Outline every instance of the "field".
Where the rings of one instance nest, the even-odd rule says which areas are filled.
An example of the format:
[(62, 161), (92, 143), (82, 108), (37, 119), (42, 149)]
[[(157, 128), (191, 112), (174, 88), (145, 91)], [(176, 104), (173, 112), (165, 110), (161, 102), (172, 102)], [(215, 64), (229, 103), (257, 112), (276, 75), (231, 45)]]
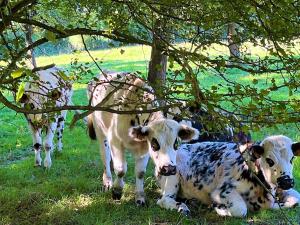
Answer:
[[(105, 193), (101, 191), (102, 173), (102, 164), (100, 160), (98, 144), (88, 139), (85, 124), (81, 121), (77, 123), (74, 129), (69, 130), (68, 125), (72, 117), (72, 112), (68, 113), (67, 127), (64, 134), (64, 149), (62, 153), (54, 153), (52, 169), (33, 168), (34, 154), (31, 148), (31, 135), (22, 114), (17, 114), (10, 110), (0, 106), (0, 225), (47, 224), (129, 224), (266, 224), (287, 224), (283, 213), (295, 224), (300, 224), (300, 208), (281, 211), (274, 211), (268, 210), (257, 213), (250, 213), (247, 218), (241, 219), (225, 218), (219, 217), (212, 211), (205, 206), (191, 204), (192, 214), (189, 218), (181, 216), (176, 212), (161, 209), (155, 204), (160, 195), (153, 176), (153, 163), (149, 162), (145, 183), (147, 199), (147, 206), (140, 208), (134, 204), (134, 167), (132, 157), (128, 153), (127, 157), (129, 164), (124, 195), (120, 201), (111, 201), (111, 192)], [(102, 68), (119, 71), (134, 71), (138, 70), (145, 74), (150, 52), (150, 48), (135, 46), (122, 48), (125, 52), (118, 49), (92, 52), (93, 56), (99, 60)], [(64, 55), (38, 58), (38, 65), (44, 65), (52, 62), (61, 67), (68, 67), (73, 58), (77, 57), (82, 62), (92, 62), (86, 53), (71, 55)], [(275, 134), (283, 134), (299, 141), (300, 137), (298, 131), (294, 125), (282, 125), (277, 128), (264, 129), (252, 134), (256, 141), (268, 135)], [(82, 104), (86, 101), (85, 86), (84, 82), (75, 84), (73, 100), (74, 104)], [(230, 76), (243, 82), (250, 82), (254, 78), (247, 74), (232, 70)], [(296, 187), (300, 191), (300, 159), (295, 159), (295, 167)], [(216, 83), (215, 78), (208, 75), (199, 79), (205, 81), (207, 86)], [(275, 97), (283, 99), (288, 97), (286, 91)], [(91, 70), (96, 74), (97, 70), (94, 65)], [(83, 79), (88, 81), (91, 76)]]

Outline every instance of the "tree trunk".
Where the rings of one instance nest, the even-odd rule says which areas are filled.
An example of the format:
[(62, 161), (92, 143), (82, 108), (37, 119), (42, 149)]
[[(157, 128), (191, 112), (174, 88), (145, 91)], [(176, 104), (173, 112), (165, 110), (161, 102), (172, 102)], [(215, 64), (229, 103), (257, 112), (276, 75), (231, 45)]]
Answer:
[(159, 48), (160, 44), (160, 40), (159, 37), (154, 36), (152, 45), (151, 58), (149, 64), (148, 80), (151, 85), (156, 89), (159, 88), (165, 84), (166, 78), (167, 60), (167, 56), (163, 54), (163, 53)]
[[(27, 46), (28, 46), (33, 43), (32, 36), (33, 30), (32, 25), (27, 25), (26, 23), (25, 28), (26, 33), (25, 35)], [(35, 59), (34, 49), (30, 49), (28, 52), (29, 57), (30, 55), (32, 67), (35, 68), (37, 67), (36, 58)]]
[(158, 19), (157, 21), (156, 19), (153, 29), (153, 33), (152, 48), (150, 62), (149, 61), (148, 81), (152, 87), (153, 87), (157, 97), (159, 100), (159, 104), (161, 105), (165, 105), (164, 97), (164, 93), (163, 89), (165, 85), (166, 81), (167, 60), (167, 56), (163, 54), (163, 52), (161, 49), (164, 43), (162, 39), (162, 38), (166, 38), (166, 30), (167, 26), (165, 21), (162, 19)]
[(236, 28), (236, 24), (234, 23), (229, 23), (228, 26), (228, 33), (227, 37), (229, 46), (228, 44), (228, 46), (230, 53), (230, 59), (236, 60), (239, 59), (240, 55), (240, 53), (239, 44), (236, 43), (233, 37), (233, 36), (237, 35)]

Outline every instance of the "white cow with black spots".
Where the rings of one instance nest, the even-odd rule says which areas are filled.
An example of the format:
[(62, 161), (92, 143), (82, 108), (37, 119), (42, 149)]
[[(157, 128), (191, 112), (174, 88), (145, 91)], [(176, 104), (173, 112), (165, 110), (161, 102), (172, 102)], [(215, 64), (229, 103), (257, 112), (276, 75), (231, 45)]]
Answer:
[[(59, 75), (60, 71), (58, 68), (54, 67), (49, 69), (36, 72), (36, 77), (27, 82), (25, 86), (25, 91), (19, 101), (24, 108), (33, 110), (38, 109), (42, 109), (46, 107), (59, 107), (71, 104), (72, 90), (71, 84), (65, 80)], [(53, 140), (56, 130), (57, 132), (57, 147), (58, 151), (61, 151), (63, 146), (62, 141), (62, 137), (66, 115), (67, 111), (64, 111), (52, 113), (34, 114), (24, 114), (27, 120), (32, 134), (33, 144), (33, 148), (35, 152), (35, 166), (41, 166), (42, 164), (41, 152), (42, 146), (42, 131), (44, 127), (46, 130), (46, 136), (44, 140), (45, 157), (44, 161), (44, 165), (46, 168), (50, 168), (52, 163), (50, 154), (53, 149)]]
[[(279, 208), (273, 196), (277, 195), (279, 198), (279, 203), (283, 207), (294, 207), (300, 202), (300, 194), (294, 189), (293, 167), (292, 162), (295, 156), (300, 156), (300, 143), (293, 143), (292, 140), (284, 136), (270, 136), (263, 140), (260, 145), (253, 145), (244, 149), (240, 149), (238, 145), (234, 143), (224, 142), (206, 142), (182, 145), (178, 151), (177, 156), (177, 174), (173, 176), (168, 177), (157, 175), (158, 180), (162, 189), (163, 197), (157, 201), (161, 207), (169, 209), (175, 209), (188, 215), (190, 209), (184, 204), (175, 200), (178, 196), (182, 198), (191, 199), (197, 199), (202, 203), (212, 206), (219, 215), (241, 217), (245, 216), (249, 210), (256, 211), (260, 209)], [(257, 178), (263, 183), (260, 183)]]
[[(144, 175), (149, 157), (149, 152), (156, 165), (158, 173), (167, 176), (176, 174), (176, 155), (175, 150), (177, 139), (186, 140), (190, 140), (197, 137), (198, 131), (186, 125), (181, 125), (173, 120), (165, 119), (162, 112), (158, 112), (137, 114), (120, 114), (101, 111), (96, 111), (89, 115), (88, 123), (90, 138), (99, 140), (101, 157), (104, 164), (103, 185), (105, 190), (112, 188), (113, 199), (120, 199), (121, 197), (124, 184), (123, 178), (127, 170), (127, 163), (125, 159), (125, 149), (127, 149), (134, 155), (135, 161), (136, 187), (136, 203), (139, 205), (145, 205), (144, 186)], [(153, 108), (153, 104), (155, 100), (152, 90), (142, 79), (133, 74), (125, 73), (110, 73), (106, 76), (100, 76), (98, 81), (91, 82), (88, 87), (88, 93), (92, 106), (109, 106), (109, 108), (121, 111), (142, 110), (142, 107), (149, 109)], [(116, 175), (116, 178), (113, 184), (111, 169), (111, 159), (113, 163), (113, 168)], [(142, 106), (146, 101), (147, 103)]]

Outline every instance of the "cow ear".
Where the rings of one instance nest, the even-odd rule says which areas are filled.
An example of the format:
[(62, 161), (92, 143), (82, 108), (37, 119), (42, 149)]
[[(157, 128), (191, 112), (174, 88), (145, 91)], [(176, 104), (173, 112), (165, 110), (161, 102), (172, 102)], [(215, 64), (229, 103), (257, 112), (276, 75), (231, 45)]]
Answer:
[(62, 95), (60, 91), (58, 90), (54, 90), (50, 93), (50, 97), (54, 100), (58, 100), (61, 96)]
[(129, 136), (135, 140), (136, 141), (143, 141), (147, 140), (147, 138), (149, 135), (149, 128), (147, 126), (141, 127), (143, 126), (138, 126), (134, 127), (131, 127), (129, 130)]
[(293, 143), (291, 147), (294, 155), (296, 156), (300, 156), (300, 142), (296, 142), (298, 143)]
[(28, 95), (24, 93), (20, 99), (19, 100), (20, 103), (26, 103), (30, 100), (29, 99)]
[(263, 155), (264, 152), (264, 148), (262, 146), (258, 145), (254, 145), (252, 146), (251, 146), (250, 150), (251, 150), (253, 158), (253, 160), (255, 160), (259, 158)]
[(183, 141), (189, 141), (193, 139), (197, 139), (199, 136), (199, 131), (193, 128), (182, 124), (179, 129), (178, 133), (178, 137)]

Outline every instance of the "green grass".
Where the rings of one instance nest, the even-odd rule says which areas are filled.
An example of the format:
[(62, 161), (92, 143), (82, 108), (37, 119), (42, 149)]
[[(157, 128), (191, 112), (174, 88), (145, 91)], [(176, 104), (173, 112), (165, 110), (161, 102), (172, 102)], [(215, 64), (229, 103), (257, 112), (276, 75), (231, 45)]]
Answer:
[[(127, 154), (128, 166), (124, 195), (119, 202), (111, 200), (111, 192), (105, 193), (101, 191), (101, 187), (103, 167), (100, 161), (98, 143), (90, 141), (86, 133), (86, 126), (80, 121), (73, 130), (67, 129), (73, 114), (68, 113), (67, 124), (63, 139), (65, 148), (61, 154), (56, 153), (52, 156), (53, 162), (53, 167), (49, 170), (33, 167), (34, 161), (34, 154), (31, 150), (31, 136), (25, 120), (22, 115), (17, 114), (6, 108), (1, 108), (0, 114), (0, 224), (81, 224), (191, 224), (226, 224), (230, 225), (247, 224), (272, 224), (285, 224), (284, 218), (279, 211), (268, 210), (257, 213), (250, 213), (247, 218), (242, 219), (217, 217), (216, 213), (204, 206), (191, 204), (192, 214), (190, 218), (181, 217), (177, 212), (161, 209), (155, 204), (160, 195), (153, 176), (153, 165), (150, 161), (146, 176), (145, 187), (147, 198), (147, 206), (140, 208), (134, 205), (134, 163), (131, 155)], [(125, 52), (121, 54), (119, 49), (92, 52), (93, 56), (103, 60), (100, 65), (107, 69), (119, 71), (133, 71), (137, 70), (146, 73), (150, 49), (137, 46), (124, 48)], [(277, 129), (273, 128), (263, 129), (259, 132), (253, 134), (254, 139), (259, 139), (272, 134), (285, 134), (296, 140), (300, 140), (299, 132), (294, 125), (281, 125)], [(71, 62), (72, 54), (50, 57), (42, 57), (38, 59), (39, 65), (45, 65), (53, 62), (60, 66), (65, 67)], [(73, 102), (77, 104), (83, 104), (86, 100), (85, 84), (75, 84)], [(247, 74), (232, 70), (229, 75), (236, 80), (240, 80), (245, 83), (252, 81), (253, 77)], [(300, 219), (300, 208), (283, 211), (289, 218), (299, 225)], [(198, 78), (207, 88), (216, 83), (216, 77), (209, 74)], [(296, 159), (295, 166), (296, 187), (300, 190), (300, 159)], [(83, 53), (78, 56), (81, 62), (91, 62), (91, 59)], [(286, 98), (288, 94), (284, 91), (280, 94), (280, 98)], [(97, 73), (96, 69), (93, 65), (92, 72)], [(87, 81), (91, 77), (86, 77), (82, 79)], [(261, 80), (260, 86), (265, 85)]]

